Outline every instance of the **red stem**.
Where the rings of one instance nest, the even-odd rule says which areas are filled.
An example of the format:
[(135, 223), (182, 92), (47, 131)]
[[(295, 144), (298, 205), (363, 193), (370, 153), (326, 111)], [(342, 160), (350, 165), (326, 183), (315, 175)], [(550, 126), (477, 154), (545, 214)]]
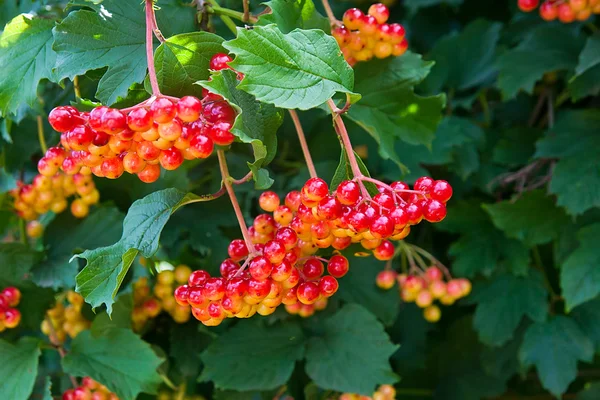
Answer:
[(314, 178), (318, 176), (313, 162), (303, 129), (300, 122), (298, 115), (295, 110), (288, 110), (296, 129), (298, 137), (304, 156), (311, 178)]
[(146, 0), (146, 8), (145, 12), (146, 16), (146, 52), (149, 76), (150, 81), (152, 89), (153, 96), (159, 96), (161, 95), (157, 79), (154, 61), (153, 39), (154, 25), (154, 15), (153, 0)]
[(251, 256), (256, 252), (250, 236), (248, 230), (245, 220), (238, 201), (232, 186), (231, 179), (228, 169), (224, 152), (223, 150), (218, 150), (217, 153), (221, 173), (223, 182), (229, 196), (241, 230), (245, 242)]

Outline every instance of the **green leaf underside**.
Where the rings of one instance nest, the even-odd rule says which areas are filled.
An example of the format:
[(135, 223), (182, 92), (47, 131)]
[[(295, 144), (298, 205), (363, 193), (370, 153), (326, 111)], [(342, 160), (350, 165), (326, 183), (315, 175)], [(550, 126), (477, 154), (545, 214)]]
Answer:
[(4, 399), (19, 400), (28, 400), (33, 389), (38, 369), (38, 359), (41, 353), (38, 339), (24, 337), (15, 345), (0, 339), (0, 359), (4, 361), (0, 365), (0, 393)]
[(267, 26), (257, 26), (252, 29), (238, 28), (238, 37), (224, 43), (224, 47), (237, 56), (230, 65), (236, 70), (246, 74), (238, 88), (255, 96), (258, 101), (269, 103), (282, 108), (306, 110), (323, 104), (337, 92), (349, 94), (355, 102), (359, 97), (352, 92), (354, 84), (354, 76), (352, 68), (345, 61), (335, 39), (319, 30), (295, 30), (285, 35), (273, 25)]
[(88, 250), (74, 257), (87, 259), (86, 267), (76, 276), (76, 290), (84, 296), (89, 304), (94, 308), (104, 303), (107, 307), (107, 313), (111, 314), (115, 296), (129, 268), (139, 253), (146, 257), (150, 257), (158, 250), (158, 243), (162, 230), (173, 212), (183, 205), (190, 201), (199, 199), (197, 196), (174, 189), (165, 189), (151, 194), (133, 203), (128, 212), (123, 223), (123, 233), (121, 239), (113, 245), (92, 250)]
[(508, 274), (497, 277), (492, 281), (488, 283), (469, 300), (478, 303), (473, 322), (474, 327), (482, 342), (490, 346), (502, 346), (513, 337), (514, 332), (523, 318), (527, 316), (534, 321), (543, 322), (548, 314), (547, 298), (548, 294), (540, 274), (536, 271), (531, 271), (528, 277), (518, 277)]
[(89, 330), (83, 331), (73, 340), (70, 350), (62, 362), (65, 373), (80, 377), (88, 376), (104, 384), (121, 398), (134, 399), (139, 392), (154, 393), (162, 380), (156, 370), (162, 361), (154, 352), (149, 345), (128, 329), (121, 329), (115, 328), (105, 331), (102, 336), (94, 337)]
[(401, 57), (396, 57), (385, 60), (375, 61), (363, 65), (359, 64), (356, 68), (355, 90), (362, 94), (361, 101), (351, 107), (346, 115), (368, 132), (379, 144), (379, 153), (383, 159), (390, 159), (402, 167), (401, 161), (394, 150), (394, 146), (398, 139), (411, 144), (423, 144), (427, 146), (431, 145), (437, 126), (441, 119), (441, 111), (445, 104), (445, 95), (424, 97), (414, 94), (414, 86), (421, 82), (429, 73), (434, 63), (423, 61), (420, 55), (409, 52)]
[(23, 14), (16, 17), (7, 25), (0, 39), (0, 90), (0, 111), (4, 114), (14, 114), (23, 103), (33, 106), (37, 101), (37, 88), (40, 81), (44, 79), (55, 81), (56, 77), (52, 71), (56, 61), (56, 54), (52, 49), (52, 29), (54, 25), (54, 21), (50, 19), (35, 18), (29, 15)]
[(598, 251), (598, 240), (600, 233), (600, 223), (596, 223), (579, 230), (577, 234), (577, 238), (580, 244), (578, 248), (566, 259), (561, 268), (560, 281), (563, 295), (565, 299), (567, 309), (570, 310), (579, 305), (584, 303), (600, 294), (600, 268), (597, 267), (600, 263), (600, 254)]
[(290, 323), (267, 326), (258, 318), (246, 321), (242, 321), (221, 335), (202, 353), (201, 358), (205, 366), (199, 381), (213, 381), (217, 388), (245, 391), (274, 389), (286, 383), (292, 374), (296, 362), (304, 357), (304, 337), (302, 331), (296, 323)]
[(392, 384), (397, 381), (397, 376), (393, 373), (388, 359), (396, 350), (399, 346), (393, 344), (385, 332), (382, 324), (371, 314), (359, 305), (348, 304), (330, 318), (324, 321), (324, 336), (316, 336), (309, 339), (306, 352), (306, 372), (318, 387), (337, 391), (371, 395), (378, 384)]
[(542, 385), (554, 395), (560, 397), (567, 389), (569, 385), (577, 376), (577, 361), (591, 362), (594, 354), (594, 346), (572, 319), (564, 316), (557, 316), (545, 322), (536, 323), (528, 328), (519, 352), (519, 358), (523, 366), (527, 367), (534, 365), (538, 372)]
[[(354, 177), (345, 149), (342, 149), (340, 157), (340, 161), (332, 179), (330, 186), (331, 190), (336, 189), (342, 181), (347, 180), (352, 180)], [(370, 177), (370, 174), (367, 168), (361, 158), (354, 152), (359, 168), (362, 174), (367, 177)], [(364, 182), (364, 184), (370, 194), (373, 195), (377, 194), (378, 192), (376, 185), (370, 182)]]

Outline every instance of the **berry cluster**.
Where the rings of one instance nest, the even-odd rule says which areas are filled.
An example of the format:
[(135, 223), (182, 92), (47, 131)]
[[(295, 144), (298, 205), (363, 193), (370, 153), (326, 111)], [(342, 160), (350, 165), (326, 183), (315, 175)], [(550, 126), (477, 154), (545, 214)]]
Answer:
[[(70, 176), (78, 173), (116, 179), (126, 172), (137, 175), (143, 182), (150, 183), (158, 180), (162, 167), (166, 170), (175, 170), (186, 160), (208, 158), (212, 153), (215, 145), (228, 146), (236, 139), (230, 130), (236, 116), (234, 109), (220, 96), (204, 91), (202, 100), (192, 96), (186, 96), (180, 99), (164, 96), (155, 97), (126, 111), (102, 106), (94, 108), (91, 112), (81, 112), (70, 106), (61, 106), (52, 110), (48, 118), (52, 128), (61, 133), (61, 147), (52, 147), (38, 163), (38, 171), (45, 176), (54, 176), (60, 169)], [(216, 54), (211, 61), (211, 69), (229, 68), (225, 62), (232, 60), (226, 55)]]
[[(328, 260), (312, 256), (319, 248), (331, 247), (333, 240), (326, 242), (316, 238), (313, 244), (309, 223), (303, 223), (299, 216), (300, 212), (311, 213), (302, 203), (302, 194), (294, 190), (285, 197), (285, 205), (280, 205), (280, 198), (273, 192), (264, 192), (259, 199), (259, 206), (267, 212), (256, 217), (252, 226), (248, 230), (253, 247), (250, 251), (244, 240), (238, 239), (232, 241), (228, 248), (229, 258), (220, 265), (221, 277), (212, 277), (204, 270), (193, 271), (187, 284), (175, 289), (175, 299), (180, 305), (191, 305), (193, 315), (204, 324), (210, 326), (218, 325), (226, 317), (248, 318), (256, 313), (264, 316), (273, 313), (280, 304), (291, 306), (290, 311), (306, 316), (325, 305), (322, 300), (334, 295), (339, 285), (337, 280), (347, 273), (349, 266), (348, 260), (340, 255), (334, 255)], [(302, 234), (297, 233), (298, 226), (303, 227)], [(326, 269), (329, 275), (324, 275)]]
[(307, 318), (313, 315), (316, 311), (320, 311), (324, 310), (327, 306), (328, 302), (328, 298), (321, 298), (313, 304), (306, 304), (299, 302), (292, 304), (285, 305), (285, 309), (288, 313), (293, 315), (297, 315), (303, 318)]
[(146, 277), (142, 277), (133, 284), (133, 308), (131, 318), (132, 320), (133, 330), (137, 332), (141, 331), (146, 324), (148, 320), (157, 317), (162, 310), (160, 302), (157, 298), (153, 297), (150, 291), (150, 286)]
[(437, 300), (444, 305), (452, 305), (455, 301), (468, 295), (471, 291), (471, 284), (469, 280), (463, 278), (444, 281), (444, 274), (441, 269), (436, 266), (431, 266), (425, 270), (422, 275), (414, 275), (398, 274), (392, 270), (385, 270), (379, 273), (376, 279), (377, 286), (386, 290), (391, 289), (397, 280), (400, 287), (400, 295), (403, 301), (408, 302), (415, 302), (417, 306), (424, 309), (424, 318), (431, 323), (439, 321), (441, 315), (441, 311), (439, 307), (433, 303)]
[(28, 221), (27, 230), (28, 236), (34, 238), (41, 236), (44, 228), (37, 219), (43, 214), (51, 211), (57, 214), (63, 212), (68, 206), (68, 198), (72, 196), (76, 197), (72, 202), (70, 208), (72, 214), (78, 218), (83, 218), (88, 215), (90, 206), (99, 203), (100, 194), (96, 188), (91, 176), (80, 174), (71, 176), (59, 173), (50, 176), (36, 175), (31, 184), (25, 184), (19, 183), (17, 188), (10, 192), (14, 200), (14, 206), (18, 216)]
[(600, 0), (544, 0), (540, 7), (540, 0), (518, 0), (518, 5), (521, 10), (525, 12), (530, 12), (535, 10), (539, 5), (539, 13), (542, 18), (547, 21), (552, 21), (557, 19), (563, 23), (571, 23), (575, 21), (584, 21), (590, 18), (592, 14), (600, 14)]
[(84, 297), (73, 291), (69, 291), (66, 296), (66, 299), (69, 304), (65, 307), (62, 300), (57, 301), (56, 306), (46, 312), (48, 317), (41, 323), (41, 329), (44, 334), (48, 336), (54, 335), (59, 344), (66, 341), (67, 335), (71, 338), (75, 338), (78, 334), (87, 329), (91, 326), (91, 322), (82, 315), (81, 310), (84, 303)]
[(19, 305), (21, 298), (21, 293), (17, 287), (5, 287), (0, 294), (0, 333), (7, 329), (11, 329), (16, 327), (19, 325), (21, 318), (21, 312), (15, 308)]
[(356, 394), (347, 393), (343, 393), (339, 398), (339, 400), (395, 400), (396, 396), (396, 392), (395, 388), (391, 385), (380, 385), (376, 392), (371, 396), (363, 396)]
[(186, 323), (191, 317), (190, 307), (177, 304), (173, 295), (176, 287), (187, 283), (192, 271), (187, 265), (178, 265), (173, 271), (169, 270), (161, 271), (157, 276), (157, 281), (153, 290), (155, 295), (161, 302), (163, 310), (167, 312), (173, 319), (177, 323)]
[(384, 4), (378, 3), (370, 6), (367, 14), (356, 8), (348, 9), (343, 16), (343, 25), (332, 30), (332, 34), (337, 41), (347, 62), (352, 65), (362, 61), (368, 61), (374, 57), (381, 59), (393, 56), (400, 56), (408, 50), (408, 42), (405, 36), (405, 30), (402, 25), (396, 23), (390, 24), (385, 23), (389, 17), (389, 9)]
[(76, 388), (67, 390), (62, 396), (62, 400), (119, 400), (119, 398), (116, 394), (111, 392), (108, 388), (89, 377), (84, 377), (80, 386)]
[[(331, 246), (338, 250), (342, 250), (354, 243), (359, 243), (367, 250), (371, 251), (378, 260), (390, 260), (394, 254), (394, 247), (389, 240), (403, 240), (410, 232), (411, 226), (419, 223), (424, 219), (430, 222), (439, 222), (446, 217), (446, 202), (452, 197), (452, 187), (445, 181), (422, 177), (417, 180), (412, 191), (405, 182), (395, 182), (390, 185), (379, 186), (380, 193), (372, 197), (362, 193), (358, 182), (351, 180), (342, 181), (334, 193), (330, 194), (328, 186), (321, 178), (311, 178), (304, 186), (300, 193), (295, 194), (299, 199), (300, 204), (297, 208), (297, 216), (290, 221), (290, 225), (302, 240), (314, 247), (314, 251)], [(286, 207), (275, 210), (275, 216), (289, 214)]]

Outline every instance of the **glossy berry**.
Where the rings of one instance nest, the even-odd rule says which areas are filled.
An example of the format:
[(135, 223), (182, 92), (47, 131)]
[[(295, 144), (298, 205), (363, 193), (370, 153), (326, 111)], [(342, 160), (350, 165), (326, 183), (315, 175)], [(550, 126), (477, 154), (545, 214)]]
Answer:
[(380, 3), (375, 3), (377, 4), (374, 4), (369, 7), (368, 14), (372, 16), (376, 19), (379, 24), (383, 24), (384, 23), (388, 20), (389, 16), (389, 9), (384, 4)]
[(7, 287), (1, 292), (1, 296), (5, 299), (8, 306), (11, 307), (15, 307), (19, 304), (21, 297), (21, 293), (19, 289), (11, 286), (12, 287)]
[(259, 200), (259, 205), (261, 209), (267, 212), (273, 212), (279, 207), (280, 203), (280, 199), (278, 195), (274, 192), (270, 191), (265, 191), (260, 195)]
[(230, 68), (228, 64), (227, 63), (231, 62), (232, 58), (228, 55), (223, 53), (217, 53), (211, 58), (209, 66), (210, 69), (213, 70), (217, 71)]
[(344, 13), (343, 18), (343, 22), (346, 27), (351, 30), (359, 29), (361, 26), (361, 20), (363, 16), (363, 12), (356, 8), (351, 8)]
[(237, 239), (232, 241), (231, 241), (228, 247), (228, 254), (231, 259), (235, 261), (239, 261), (246, 257), (249, 253), (248, 249), (243, 239)]
[(537, 8), (539, 4), (539, 0), (518, 0), (518, 6), (521, 11), (528, 12), (532, 11)]
[(177, 112), (176, 106), (173, 103), (173, 102), (165, 98), (158, 98), (151, 104), (150, 109), (152, 112), (154, 121), (160, 124), (169, 122), (176, 116)]
[(327, 268), (328, 273), (334, 277), (339, 278), (345, 276), (349, 269), (349, 263), (347, 258), (343, 256), (339, 255), (335, 255), (330, 258)]
[(313, 282), (304, 282), (299, 285), (297, 291), (297, 296), (299, 301), (304, 304), (312, 304), (316, 302), (319, 297), (320, 293), (320, 289), (318, 284)]
[(358, 184), (353, 181), (347, 180), (340, 183), (336, 190), (336, 196), (339, 202), (344, 205), (353, 206), (357, 203), (360, 197), (360, 188)]
[(127, 124), (129, 128), (133, 131), (140, 132), (146, 131), (152, 128), (153, 124), (153, 119), (152, 114), (150, 110), (145, 108), (138, 108), (129, 112), (127, 119)]
[(330, 297), (337, 292), (338, 288), (339, 288), (339, 284), (336, 278), (331, 276), (323, 276), (319, 281), (319, 289), (321, 296), (326, 297)]
[(446, 210), (446, 206), (441, 202), (436, 200), (430, 199), (426, 203), (423, 209), (423, 215), (426, 220), (433, 223), (442, 221), (446, 216), (447, 211)]
[(373, 250), (373, 254), (375, 258), (381, 261), (385, 261), (390, 260), (393, 258), (395, 250), (394, 246), (389, 240), (384, 240), (378, 247)]
[(68, 131), (73, 128), (77, 121), (77, 116), (73, 114), (69, 108), (65, 107), (56, 107), (49, 113), (48, 120), (53, 129), (59, 132), (63, 133)]

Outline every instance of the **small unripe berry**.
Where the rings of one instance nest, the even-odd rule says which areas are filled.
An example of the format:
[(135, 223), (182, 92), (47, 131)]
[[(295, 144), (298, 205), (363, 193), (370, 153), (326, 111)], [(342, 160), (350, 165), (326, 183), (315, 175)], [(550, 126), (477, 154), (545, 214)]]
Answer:
[(395, 285), (396, 281), (397, 273), (392, 270), (385, 270), (380, 272), (379, 272), (376, 278), (376, 285), (380, 288), (384, 290), (389, 290)]
[(423, 311), (424, 318), (429, 322), (434, 323), (439, 321), (441, 317), (441, 311), (439, 307), (435, 305), (432, 305), (428, 307)]

